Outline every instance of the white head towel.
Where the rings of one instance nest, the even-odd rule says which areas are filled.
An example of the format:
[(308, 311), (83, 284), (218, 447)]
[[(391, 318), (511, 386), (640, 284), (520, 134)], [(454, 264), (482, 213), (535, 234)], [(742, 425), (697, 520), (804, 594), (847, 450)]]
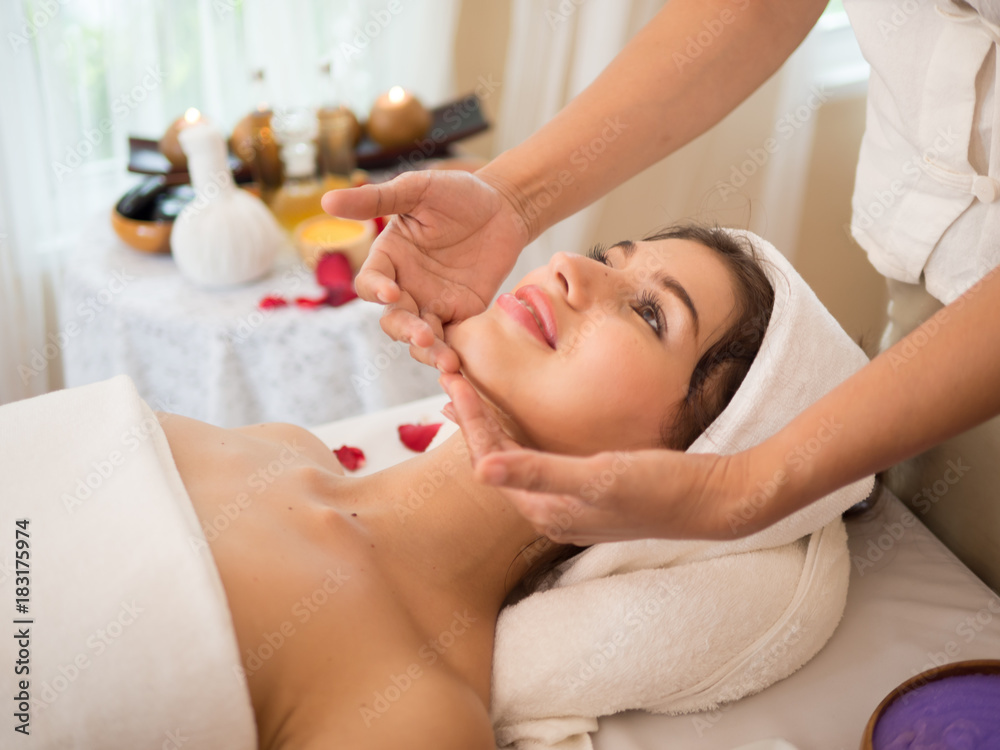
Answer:
[[(647, 540), (596, 545), (564, 564), (549, 587), (502, 611), (498, 624), (494, 662), (492, 713), (500, 747), (574, 749), (591, 747), (587, 732), (597, 729), (596, 717), (636, 708), (668, 713), (702, 710), (756, 692), (793, 672), (819, 651), (838, 624), (845, 603), (849, 564), (841, 514), (871, 492), (873, 477), (842, 488), (756, 534), (724, 542)], [(763, 239), (747, 231), (726, 230), (757, 248), (775, 291), (775, 302), (760, 351), (731, 403), (688, 451), (733, 454), (763, 441), (868, 361), (783, 255)], [(806, 455), (816, 453), (839, 427), (833, 422), (802, 447)], [(790, 455), (787, 470), (792, 473), (799, 464)]]

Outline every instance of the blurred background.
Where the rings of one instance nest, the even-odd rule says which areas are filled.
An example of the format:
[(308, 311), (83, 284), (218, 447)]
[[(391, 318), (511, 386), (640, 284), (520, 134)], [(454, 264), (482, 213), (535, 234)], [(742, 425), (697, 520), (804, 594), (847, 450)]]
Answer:
[[(363, 118), (381, 93), (400, 85), (431, 108), (475, 92), (490, 128), (455, 145), (452, 156), (484, 161), (525, 139), (587, 85), (663, 3), (650, 0), (89, 0), (11, 0), (0, 9), (0, 404), (80, 382), (65, 378), (59, 308), (65, 276), (118, 199), (143, 177), (128, 171), (130, 136), (158, 140), (173, 121), (193, 106), (227, 134), (263, 97), (274, 111), (342, 104)], [(755, 230), (769, 239), (788, 256), (851, 335), (874, 340), (881, 331), (885, 305), (884, 283), (849, 236), (850, 198), (864, 118), (868, 71), (840, 5), (835, 1), (787, 65), (734, 112), (705, 135), (542, 236), (525, 253), (517, 272), (541, 264), (556, 250), (584, 251), (594, 242), (636, 237), (687, 216)], [(44, 368), (24, 367), (49, 341), (58, 345)], [(381, 407), (393, 399), (353, 401), (347, 412)], [(688, 52), (714, 40), (701, 34)]]

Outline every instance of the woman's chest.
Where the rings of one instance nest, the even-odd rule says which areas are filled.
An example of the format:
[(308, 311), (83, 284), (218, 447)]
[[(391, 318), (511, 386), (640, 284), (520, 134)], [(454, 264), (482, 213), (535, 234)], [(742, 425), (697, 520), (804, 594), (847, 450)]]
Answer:
[(354, 724), (367, 731), (365, 710), (392, 684), (391, 676), (412, 680), (441, 670), (443, 659), (426, 642), (395, 576), (384, 574), (384, 539), (370, 534), (363, 523), (365, 511), (359, 507), (360, 519), (353, 515), (351, 493), (336, 492), (337, 485), (350, 481), (331, 474), (338, 466), (327, 448), (291, 425), (272, 425), (227, 431), (173, 415), (162, 420), (176, 463), (211, 550), (227, 596), (243, 669), (238, 678), (246, 680), (256, 714), (262, 747), (281, 745), (341, 716), (345, 731)]

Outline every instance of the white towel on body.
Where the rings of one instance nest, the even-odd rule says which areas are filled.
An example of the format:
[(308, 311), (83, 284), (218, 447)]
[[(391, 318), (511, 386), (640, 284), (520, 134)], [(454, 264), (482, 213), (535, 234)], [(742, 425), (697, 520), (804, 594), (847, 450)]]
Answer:
[[(126, 375), (0, 407), (0, 557), (0, 603), (16, 622), (8, 621), (0, 649), (3, 665), (0, 689), (21, 716), (6, 721), (5, 733), (22, 732), (24, 746), (39, 749), (172, 750), (250, 750), (257, 747), (256, 727), (224, 588), (159, 422)], [(14, 673), (17, 660), (24, 661), (24, 672)], [(5, 738), (0, 744), (13, 747), (19, 742)]]
[[(491, 709), (500, 748), (582, 750), (592, 747), (588, 733), (597, 730), (597, 717), (631, 709), (673, 713), (703, 710), (757, 692), (794, 672), (820, 650), (837, 626), (846, 601), (849, 561), (841, 513), (870, 494), (872, 476), (840, 489), (754, 535), (727, 541), (645, 540), (595, 545), (561, 566), (546, 587), (503, 611), (497, 626)], [(765, 440), (868, 361), (787, 260), (771, 244), (748, 231), (727, 231), (758, 249), (775, 290), (775, 301), (761, 348), (742, 385), (726, 409), (688, 451), (732, 454)], [(801, 466), (801, 458), (816, 453), (841, 427), (830, 421), (786, 461), (789, 473)]]

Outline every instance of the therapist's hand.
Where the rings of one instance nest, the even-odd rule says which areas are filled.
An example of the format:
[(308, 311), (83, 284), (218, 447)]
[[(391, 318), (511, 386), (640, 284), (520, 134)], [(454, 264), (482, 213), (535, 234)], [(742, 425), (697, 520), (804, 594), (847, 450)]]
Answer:
[(362, 299), (387, 305), (380, 324), (390, 338), (410, 343), (410, 352), (416, 359), (447, 372), (458, 372), (459, 357), (443, 341), (443, 325), (483, 313), (529, 239), (529, 231), (512, 201), (495, 185), (476, 175), (459, 171), (430, 170), (405, 173), (386, 183), (332, 191), (323, 195), (322, 206), (329, 214), (356, 219), (393, 216), (374, 244), (354, 283)]
[(583, 458), (550, 454), (524, 449), (505, 434), (471, 384), (461, 376), (448, 374), (440, 381), (452, 400), (451, 413), (460, 426), (470, 450), (477, 479), (498, 487), (538, 532), (557, 542), (581, 545), (652, 537), (675, 538), (732, 538), (744, 532), (732, 523), (731, 511), (747, 476), (739, 458), (664, 450), (602, 453)]

